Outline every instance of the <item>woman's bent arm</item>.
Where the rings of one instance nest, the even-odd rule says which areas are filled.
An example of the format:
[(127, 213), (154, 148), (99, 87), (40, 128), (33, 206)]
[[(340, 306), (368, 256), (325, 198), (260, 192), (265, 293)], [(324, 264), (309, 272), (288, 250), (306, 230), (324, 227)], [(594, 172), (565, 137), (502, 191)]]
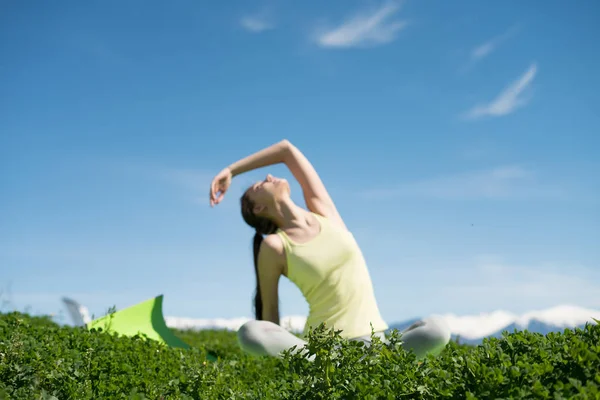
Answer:
[(233, 163), (228, 168), (232, 177), (239, 175), (245, 172), (280, 163), (284, 163), (299, 183), (302, 189), (306, 205), (309, 210), (323, 216), (334, 220), (344, 227), (345, 225), (333, 201), (320, 177), (313, 166), (303, 153), (291, 143), (285, 139), (281, 141)]
[(253, 154), (235, 162), (228, 167), (233, 177), (249, 171), (284, 162), (285, 157), (285, 153), (289, 151), (289, 143), (286, 139), (261, 150)]

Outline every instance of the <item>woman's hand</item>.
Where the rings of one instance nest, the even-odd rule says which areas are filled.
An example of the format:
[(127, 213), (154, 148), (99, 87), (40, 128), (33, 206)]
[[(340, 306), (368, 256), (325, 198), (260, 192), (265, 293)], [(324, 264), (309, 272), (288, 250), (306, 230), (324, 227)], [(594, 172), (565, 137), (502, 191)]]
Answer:
[(224, 196), (226, 192), (230, 186), (232, 179), (232, 174), (231, 170), (227, 167), (217, 174), (213, 179), (210, 189), (210, 203), (211, 207), (215, 205), (220, 203)]

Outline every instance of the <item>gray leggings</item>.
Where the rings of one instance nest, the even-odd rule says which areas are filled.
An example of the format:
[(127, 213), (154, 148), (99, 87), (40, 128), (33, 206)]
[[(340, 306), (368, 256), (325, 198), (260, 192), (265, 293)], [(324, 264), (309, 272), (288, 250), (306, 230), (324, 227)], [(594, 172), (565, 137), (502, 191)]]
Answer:
[[(307, 343), (280, 326), (268, 321), (250, 320), (239, 328), (237, 336), (240, 347), (247, 353), (258, 356), (280, 356), (282, 352), (296, 346), (296, 351), (300, 351)], [(445, 322), (441, 318), (431, 317), (419, 321), (404, 330), (400, 339), (402, 346), (407, 350), (413, 351), (419, 360), (429, 354), (438, 355), (449, 341), (451, 333)], [(360, 340), (370, 344), (372, 335), (367, 335), (350, 340)], [(375, 333), (382, 341), (386, 342), (384, 332)]]

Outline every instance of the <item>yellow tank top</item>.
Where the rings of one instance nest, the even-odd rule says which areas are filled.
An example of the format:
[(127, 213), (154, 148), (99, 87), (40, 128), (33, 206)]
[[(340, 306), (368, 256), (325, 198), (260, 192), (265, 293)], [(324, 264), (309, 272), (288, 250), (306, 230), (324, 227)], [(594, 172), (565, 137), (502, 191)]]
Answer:
[(388, 329), (388, 326), (381, 317), (375, 297), (372, 282), (362, 253), (352, 233), (334, 224), (325, 217), (313, 213), (320, 225), (320, 232), (316, 237), (305, 243), (295, 243), (281, 229), (277, 232), (284, 244), (288, 269), (288, 279), (298, 286), (309, 305), (309, 314), (304, 329), (304, 336), (310, 327), (315, 328), (324, 321), (327, 329), (342, 330), (341, 337), (352, 338), (371, 334), (371, 323), (375, 332)]

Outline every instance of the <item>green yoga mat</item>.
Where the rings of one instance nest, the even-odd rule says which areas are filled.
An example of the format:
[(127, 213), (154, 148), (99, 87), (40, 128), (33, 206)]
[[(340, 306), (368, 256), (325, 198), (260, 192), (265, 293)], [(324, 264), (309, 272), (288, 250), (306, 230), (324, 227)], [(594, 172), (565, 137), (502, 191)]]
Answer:
[[(106, 332), (116, 333), (126, 336), (134, 336), (137, 334), (143, 334), (150, 339), (155, 340), (171, 347), (190, 349), (189, 345), (176, 336), (166, 324), (162, 310), (163, 294), (153, 298), (94, 320), (90, 322), (86, 325), (88, 329), (99, 328)], [(208, 353), (207, 358), (212, 361), (217, 360), (214, 355)]]

